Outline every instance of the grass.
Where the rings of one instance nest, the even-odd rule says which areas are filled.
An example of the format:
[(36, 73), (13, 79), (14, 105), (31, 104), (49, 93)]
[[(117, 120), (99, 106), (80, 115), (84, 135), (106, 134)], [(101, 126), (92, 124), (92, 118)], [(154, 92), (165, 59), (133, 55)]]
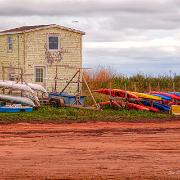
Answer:
[(96, 111), (84, 109), (68, 108), (55, 108), (46, 106), (33, 111), (32, 113), (20, 112), (22, 113), (0, 113), (0, 123), (12, 123), (25, 122), (29, 122), (33, 123), (34, 122), (43, 123), (47, 122), (60, 123), (65, 123), (63, 122), (70, 123), (75, 122), (104, 121), (111, 121), (115, 122), (128, 121), (132, 121), (139, 122), (137, 121), (158, 120), (164, 120), (173, 119), (173, 116), (167, 114), (153, 113), (149, 112), (133, 111), (124, 110), (120, 111), (121, 110), (106, 109), (102, 111)]
[[(52, 122), (56, 123), (69, 122), (76, 122), (99, 121), (133, 121), (165, 119), (173, 119), (173, 116), (166, 114), (136, 111), (106, 109), (103, 111), (95, 111), (82, 109), (68, 108), (58, 108), (58, 109), (50, 107), (42, 107), (37, 110), (35, 110), (31, 113), (0, 113), (0, 123), (23, 122)], [(139, 74), (129, 77), (124, 76), (115, 74), (111, 69), (105, 68), (100, 68), (93, 71), (87, 71), (83, 73), (92, 91), (101, 88), (110, 88), (110, 83), (112, 88), (116, 88), (125, 89), (133, 91), (144, 92), (148, 92), (151, 88), (151, 90), (174, 91), (172, 90), (180, 91), (180, 76), (175, 75), (174, 77), (165, 76), (153, 77), (145, 75)], [(109, 100), (108, 96), (96, 93), (93, 94), (97, 102), (100, 102)], [(94, 103), (90, 97), (87, 97), (85, 101), (85, 105), (91, 105)], [(83, 95), (88, 96), (87, 88), (83, 83)]]

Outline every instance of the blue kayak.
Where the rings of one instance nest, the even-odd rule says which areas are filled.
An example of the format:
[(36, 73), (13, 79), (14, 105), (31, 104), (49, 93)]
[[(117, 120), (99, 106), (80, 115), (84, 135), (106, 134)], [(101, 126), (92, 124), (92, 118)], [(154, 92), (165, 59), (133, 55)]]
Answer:
[(159, 94), (152, 94), (159, 97), (160, 97), (164, 100), (169, 100), (169, 102), (172, 98), (171, 97)]
[[(153, 104), (153, 108), (154, 107), (160, 110), (161, 111), (165, 111), (163, 112), (170, 111), (171, 107), (170, 109), (170, 106), (163, 104), (157, 103), (159, 102), (154, 102)], [(145, 105), (146, 106), (151, 106), (151, 103), (149, 101), (141, 100), (141, 103)]]

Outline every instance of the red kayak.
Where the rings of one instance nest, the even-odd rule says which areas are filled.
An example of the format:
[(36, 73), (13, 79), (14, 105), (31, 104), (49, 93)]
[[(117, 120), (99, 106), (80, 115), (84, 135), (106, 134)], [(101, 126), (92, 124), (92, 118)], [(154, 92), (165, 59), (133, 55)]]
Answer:
[(128, 92), (124, 90), (118, 89), (98, 89), (100, 90), (95, 90), (95, 92), (103, 94), (110, 95), (114, 97), (119, 97), (126, 98), (124, 97), (130, 98), (134, 98), (138, 99), (139, 98), (135, 95)]
[[(111, 102), (109, 101), (105, 102), (102, 102), (98, 103), (102, 106), (109, 105), (111, 105), (117, 108), (118, 107), (116, 103), (118, 103), (120, 106), (125, 107), (127, 104), (127, 109), (130, 110), (132, 109), (144, 111), (149, 111), (150, 109), (153, 110), (151, 108), (136, 104), (132, 103), (128, 103), (126, 104), (125, 102), (119, 101), (114, 102), (114, 101)], [(155, 112), (157, 112), (156, 109)]]
[(160, 111), (156, 108), (147, 106), (141, 105), (142, 106), (143, 106), (149, 109), (150, 111), (154, 112), (158, 112)]
[(151, 94), (158, 94), (170, 97), (173, 99), (178, 100), (180, 100), (180, 96), (178, 96), (174, 94), (170, 94), (162, 92), (160, 92), (152, 91)]

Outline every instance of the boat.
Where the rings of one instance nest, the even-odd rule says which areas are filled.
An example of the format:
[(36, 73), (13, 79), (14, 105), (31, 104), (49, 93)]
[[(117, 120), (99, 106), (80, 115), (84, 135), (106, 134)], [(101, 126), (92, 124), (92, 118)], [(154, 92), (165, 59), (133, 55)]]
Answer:
[(110, 95), (113, 97), (118, 97), (127, 98), (125, 97), (129, 98), (133, 98), (137, 99), (138, 97), (135, 95), (124, 90), (118, 89), (101, 89), (93, 91), (95, 92), (103, 94)]
[(25, 97), (20, 97), (8, 95), (0, 94), (0, 101), (7, 101), (8, 102), (17, 103), (30, 106), (32, 107), (36, 107), (35, 106), (34, 102), (30, 99)]
[(176, 96), (180, 96), (180, 92), (166, 92), (169, 94), (175, 94)]
[[(152, 106), (155, 108), (159, 109), (161, 111), (170, 111), (171, 107), (170, 109), (170, 106), (163, 104), (161, 104), (157, 102), (153, 102)], [(151, 108), (151, 103), (150, 102), (145, 100), (141, 100), (140, 102), (146, 106), (150, 106)]]
[(24, 91), (32, 93), (34, 92), (30, 87), (25, 84), (22, 84), (16, 83), (13, 81), (0, 81), (0, 88), (6, 88), (4, 89), (8, 88), (11, 89)]
[(112, 105), (112, 106), (117, 108), (118, 106), (119, 105), (128, 109), (128, 110), (135, 109), (135, 110), (148, 111), (150, 110), (150, 108), (140, 105), (132, 103), (127, 103), (120, 101), (115, 101), (109, 102), (111, 101), (107, 101), (105, 102), (100, 102), (99, 105), (102, 106)]
[(42, 86), (38, 84), (28, 83), (27, 84), (28, 86), (35, 91), (38, 91), (43, 93), (47, 93), (47, 90)]
[(25, 112), (32, 112), (33, 108), (31, 107), (26, 106), (22, 107), (18, 107), (8, 106), (3, 106), (1, 107), (0, 108), (0, 112), (3, 113), (1, 112), (6, 113), (10, 113)]
[(159, 101), (163, 99), (160, 97), (149, 94), (143, 93), (134, 92), (128, 91), (130, 93), (135, 95), (139, 98), (150, 99)]
[(3, 86), (7, 87), (8, 88), (17, 89), (27, 91), (33, 93), (33, 89), (35, 91), (43, 92), (41, 93), (47, 93), (46, 89), (42, 86), (38, 84), (30, 83), (24, 83), (26, 82), (20, 83), (21, 82), (16, 83), (15, 81), (4, 81), (0, 80), (0, 87)]
[(154, 93), (151, 95), (157, 96), (162, 98), (162, 100), (166, 100), (169, 101), (173, 99), (171, 97), (160, 94), (156, 94)]
[(160, 92), (152, 91), (151, 94), (159, 94), (165, 96), (167, 96), (171, 98), (176, 100), (180, 100), (180, 96), (178, 96), (174, 94), (167, 94), (169, 93)]

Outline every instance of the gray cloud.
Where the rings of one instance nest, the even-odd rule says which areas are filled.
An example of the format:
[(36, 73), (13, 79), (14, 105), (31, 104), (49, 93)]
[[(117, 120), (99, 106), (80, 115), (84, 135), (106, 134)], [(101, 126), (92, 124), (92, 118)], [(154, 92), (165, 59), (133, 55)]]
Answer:
[(99, 0), (98, 1), (94, 0), (89, 1), (87, 0), (75, 0), (77, 1), (71, 0), (56, 0), (50, 1), (46, 0), (40, 1), (42, 0), (33, 0), (29, 1), (19, 0), (1, 0), (0, 3), (1, 3), (0, 10), (0, 14), (6, 16), (17, 15), (15, 16), (22, 15), (76, 15), (83, 14), (83, 15), (91, 13), (99, 14), (106, 13), (106, 14), (113, 13), (125, 12), (128, 13), (135, 13), (139, 14), (143, 13), (145, 14), (150, 13), (154, 13), (165, 12), (169, 11), (169, 8), (172, 7), (174, 12), (178, 9), (173, 0), (157, 0), (159, 1), (153, 0), (149, 1), (139, 0), (113, 0), (109, 1)]
[[(46, 24), (57, 24), (80, 29), (86, 32), (86, 36), (84, 38), (84, 42), (110, 42), (120, 42), (124, 41), (143, 42), (150, 40), (158, 40), (168, 38), (172, 40), (180, 40), (180, 0), (113, 0), (109, 1), (101, 0), (51, 0), (33, 0), (29, 1), (21, 0), (0, 0), (0, 29), (2, 30), (23, 25)], [(99, 64), (114, 66), (118, 71), (130, 74), (139, 71), (149, 72), (153, 73), (153, 71), (160, 72), (166, 72), (170, 69), (177, 72), (180, 72), (180, 49), (170, 44), (168, 48), (177, 49), (174, 51), (166, 51), (159, 47), (126, 48), (127, 49), (119, 48), (114, 49), (112, 48), (90, 48), (84, 48), (84, 65), (89, 66), (96, 66)], [(80, 23), (72, 23), (73, 20), (78, 20)]]

